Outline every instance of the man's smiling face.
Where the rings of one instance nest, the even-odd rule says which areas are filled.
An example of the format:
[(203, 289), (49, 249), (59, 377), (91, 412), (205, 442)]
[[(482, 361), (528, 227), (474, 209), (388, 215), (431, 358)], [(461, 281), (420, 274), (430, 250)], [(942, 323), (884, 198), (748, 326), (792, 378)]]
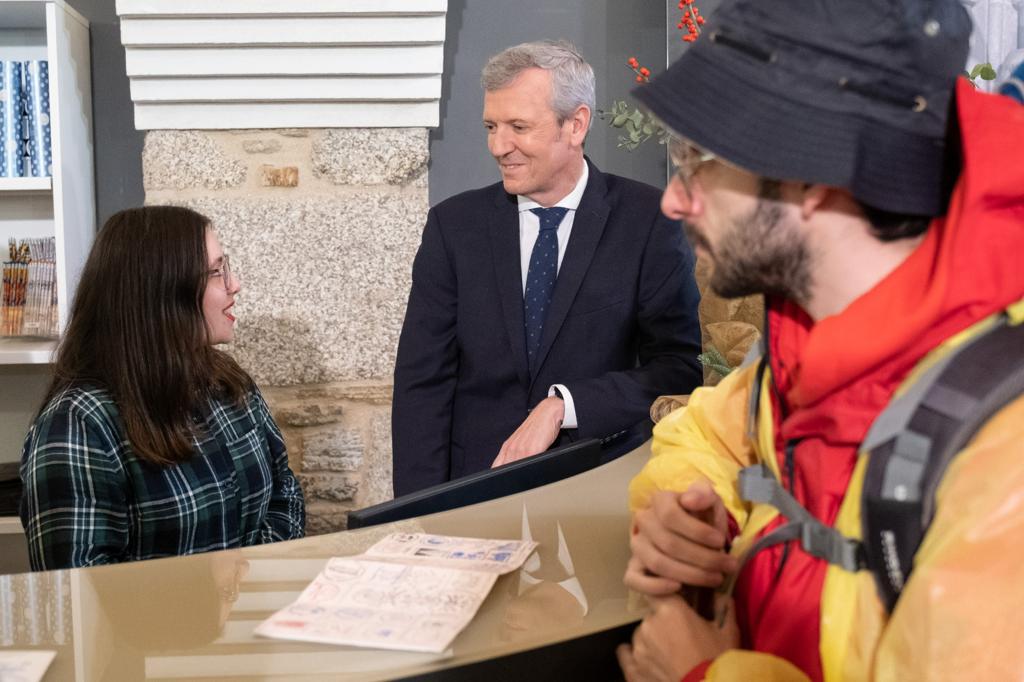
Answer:
[(560, 123), (551, 105), (551, 74), (543, 69), (533, 68), (524, 71), (506, 87), (485, 92), (483, 117), (488, 136), (488, 148), (499, 164), (505, 190), (511, 194), (522, 195), (544, 206), (552, 205), (572, 191), (582, 169), (582, 144), (589, 121), (589, 112), (584, 106), (585, 117), (573, 116)]

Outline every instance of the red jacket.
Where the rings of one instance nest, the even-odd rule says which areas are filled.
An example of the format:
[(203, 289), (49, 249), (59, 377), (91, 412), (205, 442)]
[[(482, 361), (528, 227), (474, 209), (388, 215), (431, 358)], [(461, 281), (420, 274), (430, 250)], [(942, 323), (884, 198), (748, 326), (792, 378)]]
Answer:
[[(957, 89), (958, 114), (963, 140), (963, 169), (945, 216), (934, 221), (920, 247), (892, 273), (839, 314), (814, 323), (797, 305), (781, 300), (769, 301), (767, 338), (769, 360), (774, 386), (775, 444), (779, 467), (798, 500), (822, 522), (832, 526), (853, 472), (858, 447), (873, 422), (904, 378), (926, 353), (957, 332), (1024, 297), (1024, 108), (1008, 98), (978, 93), (964, 80)], [(822, 675), (818, 644), (820, 596), (826, 565), (791, 543), (764, 551), (750, 562), (737, 585), (738, 614), (745, 647), (782, 656), (818, 681)], [(784, 522), (776, 519), (764, 533)]]

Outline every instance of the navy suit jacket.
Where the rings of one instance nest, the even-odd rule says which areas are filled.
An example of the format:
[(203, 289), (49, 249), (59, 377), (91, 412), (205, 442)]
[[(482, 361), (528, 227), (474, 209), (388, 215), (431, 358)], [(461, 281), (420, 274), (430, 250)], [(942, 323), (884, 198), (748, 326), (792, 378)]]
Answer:
[(392, 421), (395, 495), (401, 495), (488, 468), (507, 439), (556, 382), (568, 386), (575, 404), (579, 429), (562, 435), (570, 439), (605, 437), (649, 422), (649, 406), (658, 395), (688, 393), (701, 383), (698, 294), (693, 277), (694, 259), (678, 224), (660, 213), (660, 193), (654, 187), (598, 171), (591, 163), (588, 182), (575, 217), (543, 329), (537, 364), (531, 374), (526, 355), (517, 199), (497, 184), (451, 197), (430, 210), (413, 268), (411, 290), (396, 361)]

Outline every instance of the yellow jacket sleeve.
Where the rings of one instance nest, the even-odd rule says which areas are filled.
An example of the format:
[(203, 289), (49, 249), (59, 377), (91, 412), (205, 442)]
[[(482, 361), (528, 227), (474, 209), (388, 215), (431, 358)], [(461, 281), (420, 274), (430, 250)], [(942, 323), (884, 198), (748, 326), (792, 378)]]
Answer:
[(715, 659), (703, 678), (707, 682), (734, 682), (740, 680), (756, 680), (760, 682), (810, 682), (808, 677), (798, 668), (784, 659), (765, 653), (742, 650), (731, 650)]
[[(705, 479), (710, 482), (737, 523), (752, 535), (776, 514), (772, 508), (758, 507), (761, 512), (747, 525), (749, 507), (740, 500), (736, 483), (739, 470), (759, 461), (758, 450), (748, 433), (749, 404), (757, 370), (756, 365), (732, 372), (717, 387), (696, 389), (686, 406), (667, 415), (655, 426), (651, 459), (630, 484), (630, 506), (633, 511), (646, 507), (653, 493), (660, 490), (682, 491), (698, 480)], [(756, 680), (787, 682), (808, 682), (807, 676), (789, 662), (769, 654), (743, 650), (732, 650), (717, 658), (704, 676), (707, 681)], [(761, 401), (762, 418), (771, 421), (767, 401)]]
[(1024, 544), (1024, 418), (1024, 399), (1019, 399), (993, 417), (949, 467), (936, 494), (936, 515), (915, 557), (913, 571), (882, 634), (874, 660), (872, 677), (877, 680), (991, 680), (1020, 679), (1024, 667), (1024, 636), (1017, 625), (1024, 610)]
[(653, 493), (659, 490), (685, 491), (694, 481), (705, 479), (710, 482), (736, 521), (742, 525), (746, 517), (746, 506), (739, 498), (736, 482), (739, 470), (755, 462), (756, 456), (748, 433), (746, 420), (751, 389), (756, 375), (756, 365), (731, 372), (717, 387), (699, 388), (691, 395), (688, 405), (670, 413), (656, 425), (653, 434), (652, 457), (630, 484), (629, 497), (632, 512), (646, 507)]

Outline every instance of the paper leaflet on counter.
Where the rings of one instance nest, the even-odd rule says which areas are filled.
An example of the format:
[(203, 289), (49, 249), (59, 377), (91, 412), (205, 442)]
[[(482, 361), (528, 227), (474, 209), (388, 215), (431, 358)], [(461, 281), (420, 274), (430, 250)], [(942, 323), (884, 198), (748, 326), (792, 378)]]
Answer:
[(273, 615), (256, 628), (256, 634), (275, 638), (378, 648), (441, 653), (471, 620), (495, 583), (498, 576), (519, 569), (538, 544), (532, 541), (494, 540), (419, 534), (390, 534), (361, 555), (330, 559), (324, 569), (293, 603)]

